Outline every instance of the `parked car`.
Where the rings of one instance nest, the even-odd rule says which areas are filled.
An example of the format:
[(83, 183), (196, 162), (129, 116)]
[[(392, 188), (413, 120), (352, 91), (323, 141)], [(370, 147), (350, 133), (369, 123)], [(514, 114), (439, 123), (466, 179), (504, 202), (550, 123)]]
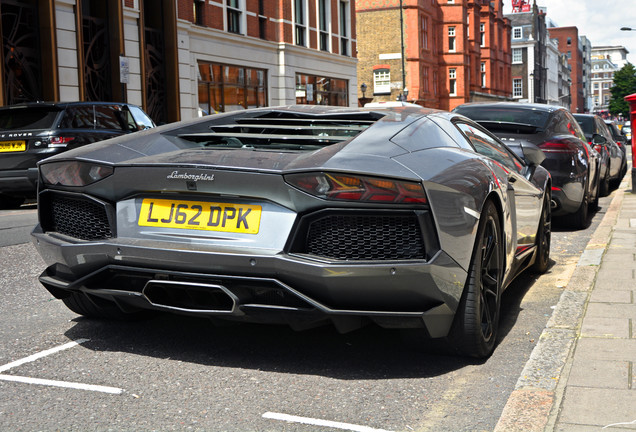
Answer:
[(564, 108), (551, 105), (507, 102), (497, 103), (470, 103), (459, 106), (453, 110), (474, 120), (495, 134), (514, 150), (528, 143), (536, 145), (542, 149), (546, 156), (542, 164), (551, 173), (552, 179), (552, 204), (553, 216), (567, 216), (572, 226), (581, 229), (588, 226), (588, 209), (597, 207), (599, 194), (599, 155), (588, 144), (580, 127), (569, 111)]
[(630, 140), (631, 142), (632, 134), (631, 127), (631, 123), (630, 121), (626, 121), (621, 130), (627, 138), (629, 142)]
[(591, 114), (572, 114), (581, 127), (589, 144), (594, 147), (596, 151), (603, 155), (602, 159), (607, 165), (601, 164), (601, 185), (600, 194), (605, 197), (611, 190), (617, 188), (626, 170), (626, 157), (614, 140), (610, 131), (602, 118), (597, 115)]
[(38, 161), (56, 154), (91, 143), (113, 137), (153, 127), (154, 123), (139, 107), (130, 104), (91, 102), (66, 102), (64, 103), (27, 103), (0, 108), (0, 208), (18, 207), (28, 198), (35, 198), (36, 192), (37, 170), (36, 165)]
[(48, 265), (40, 277), (41, 283), (70, 309), (86, 317), (121, 318), (152, 310), (263, 323), (285, 323), (298, 330), (330, 321), (341, 332), (372, 322), (387, 328), (416, 328), (429, 337), (448, 337), (461, 353), (479, 357), (488, 356), (495, 347), (502, 292), (519, 272), (529, 267), (541, 273), (548, 269), (551, 232), (551, 178), (540, 165), (545, 155), (535, 146), (524, 144), (521, 159), (481, 126), (458, 114), (409, 106), (388, 108), (339, 108), (319, 105), (251, 109), (205, 117), (98, 143), (57, 155), (40, 163), (39, 224), (33, 232), (34, 244)]
[(615, 121), (611, 120), (604, 120), (609, 129), (615, 142), (618, 144), (622, 151), (625, 156), (625, 163), (623, 168), (623, 172), (620, 178), (623, 178), (627, 171), (627, 147), (630, 146), (631, 148), (631, 143), (629, 139), (625, 136)]

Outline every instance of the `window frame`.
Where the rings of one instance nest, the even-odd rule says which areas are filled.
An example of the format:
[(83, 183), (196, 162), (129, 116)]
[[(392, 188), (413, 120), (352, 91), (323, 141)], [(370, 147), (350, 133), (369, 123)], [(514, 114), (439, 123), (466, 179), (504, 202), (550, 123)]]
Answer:
[[(512, 97), (518, 99), (523, 98), (523, 79), (521, 78), (513, 78), (512, 87)], [(519, 84), (516, 87), (515, 84)]]
[[(225, 8), (225, 12), (226, 18), (225, 23), (227, 32), (241, 35), (245, 33), (242, 30), (245, 28), (244, 17), (245, 19), (245, 0), (225, 0), (224, 4)], [(231, 4), (235, 2), (235, 5)]]
[(390, 69), (386, 68), (378, 69), (373, 71), (373, 85), (374, 83), (373, 93), (374, 95), (391, 94), (391, 76)]
[(307, 25), (308, 17), (308, 0), (294, 0), (292, 4), (293, 8), (294, 43), (297, 46), (308, 47), (307, 43), (308, 41), (308, 23)]
[(449, 96), (457, 96), (457, 69), (455, 68), (449, 68), (448, 72), (449, 84)]

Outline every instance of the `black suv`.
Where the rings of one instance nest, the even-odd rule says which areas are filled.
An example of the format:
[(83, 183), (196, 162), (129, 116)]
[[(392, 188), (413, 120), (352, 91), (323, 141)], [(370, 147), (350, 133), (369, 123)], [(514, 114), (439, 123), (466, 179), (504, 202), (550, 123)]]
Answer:
[(121, 103), (88, 102), (68, 102), (64, 103), (27, 103), (0, 108), (0, 208), (19, 207), (26, 199), (35, 197), (37, 186), (37, 162), (43, 159), (70, 149), (98, 141), (154, 127), (154, 123), (139, 106)]

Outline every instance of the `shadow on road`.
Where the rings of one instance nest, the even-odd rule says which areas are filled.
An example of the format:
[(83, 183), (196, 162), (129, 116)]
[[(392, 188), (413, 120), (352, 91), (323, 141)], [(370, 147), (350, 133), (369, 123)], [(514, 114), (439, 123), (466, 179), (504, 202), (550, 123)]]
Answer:
[(475, 364), (474, 360), (450, 354), (439, 341), (430, 340), (411, 343), (405, 340), (398, 331), (369, 326), (351, 333), (339, 334), (330, 326), (300, 332), (296, 332), (285, 326), (246, 324), (235, 324), (219, 325), (207, 319), (161, 314), (150, 320), (135, 322), (120, 322), (93, 320), (84, 318), (75, 318), (73, 327), (66, 332), (67, 337), (74, 340), (82, 338), (91, 339), (82, 346), (97, 351), (116, 351), (212, 366), (265, 370), (285, 373), (317, 375), (346, 380), (427, 377), (442, 375), (470, 364)]

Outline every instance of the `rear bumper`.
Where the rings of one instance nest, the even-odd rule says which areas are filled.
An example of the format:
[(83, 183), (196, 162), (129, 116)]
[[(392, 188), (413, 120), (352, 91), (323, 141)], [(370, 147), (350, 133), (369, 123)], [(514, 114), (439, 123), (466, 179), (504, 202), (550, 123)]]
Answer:
[(310, 322), (331, 321), (338, 327), (353, 321), (372, 321), (384, 327), (399, 328), (423, 327), (432, 338), (448, 335), (468, 274), (441, 250), (430, 261), (414, 260), (387, 262), (330, 262), (281, 253), (232, 254), (201, 250), (168, 248), (136, 241), (73, 242), (54, 234), (44, 234), (36, 227), (33, 236), (34, 243), (49, 267), (40, 277), (41, 283), (56, 297), (63, 298), (74, 291), (115, 301), (125, 311), (144, 309), (161, 310), (181, 314), (223, 317), (237, 320), (288, 324), (299, 327)]
[(27, 168), (29, 169), (13, 170), (6, 170), (0, 171), (0, 193), (16, 196), (20, 196), (30, 198), (36, 197), (38, 173), (37, 168)]

